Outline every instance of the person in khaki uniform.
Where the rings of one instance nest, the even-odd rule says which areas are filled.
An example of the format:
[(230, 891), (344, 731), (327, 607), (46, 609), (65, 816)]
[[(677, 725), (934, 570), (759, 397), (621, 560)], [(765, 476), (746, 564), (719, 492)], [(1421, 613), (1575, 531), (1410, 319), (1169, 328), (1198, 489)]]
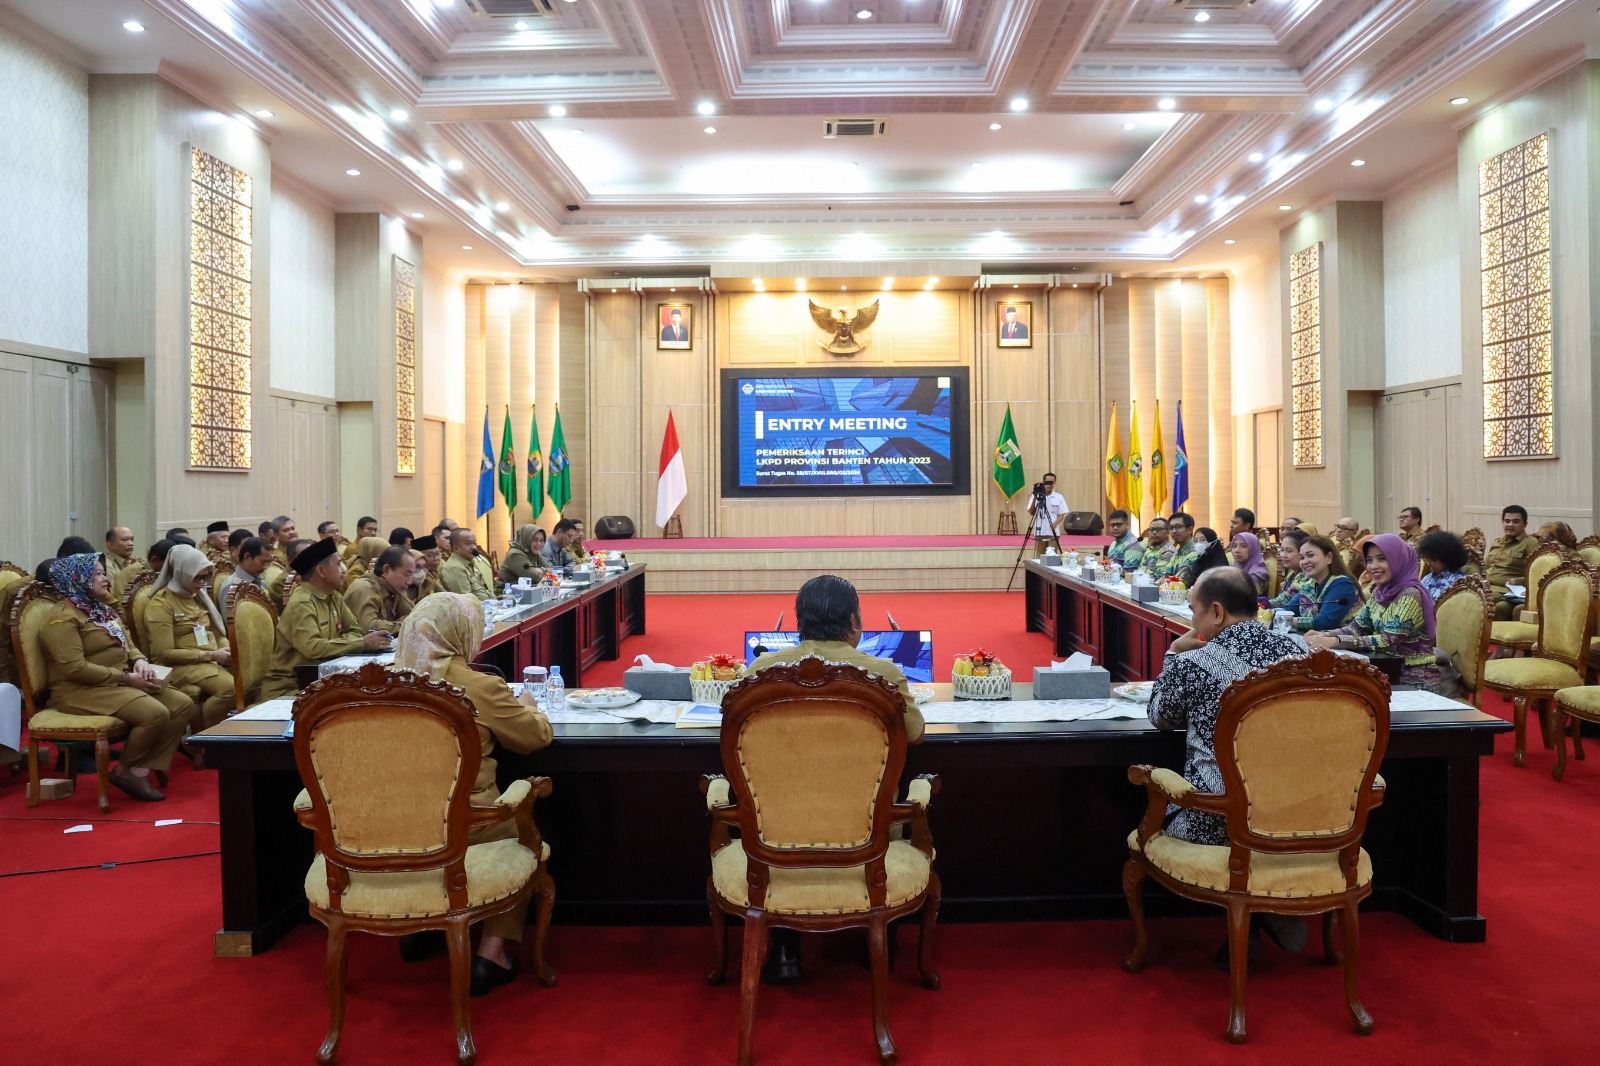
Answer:
[(175, 542), (163, 539), (151, 544), (144, 561), (136, 561), (122, 567), (114, 577), (107, 571), (112, 603), (121, 604), (127, 584), (140, 575), (147, 572), (159, 572), (164, 563), (166, 555)]
[(412, 546), (413, 552), (417, 559), (417, 566), (412, 593), (413, 603), (418, 602), (431, 595), (445, 590), (440, 577), (440, 571), (443, 560), (443, 552), (434, 536), (430, 535), (414, 539)]
[(360, 628), (366, 631), (397, 634), (404, 619), (412, 610), (413, 602), (409, 594), (415, 569), (415, 562), (409, 549), (391, 545), (374, 560), (373, 570), (356, 579), (344, 594), (344, 601), (355, 617)]
[(263, 583), (269, 598), (281, 615), (287, 604), (288, 596), (292, 594), (292, 583), (289, 576), (294, 573), (293, 562), (297, 555), (313, 543), (309, 540), (299, 539), (290, 543), (287, 547), (288, 560), (286, 566), (278, 561), (278, 556), (274, 555), (274, 562), (263, 576)]
[[(416, 606), (402, 627), (396, 654), (395, 666), (461, 688), (475, 709), (483, 756), (470, 802), (476, 806), (491, 806), (500, 797), (493, 754), (497, 744), (521, 755), (549, 746), (553, 733), (545, 714), (518, 701), (502, 678), (472, 670), (471, 663), (481, 647), (485, 618), (481, 601), (469, 595), (445, 592), (427, 598)], [(482, 995), (516, 978), (521, 959), (508, 953), (508, 944), (520, 944), (526, 922), (526, 904), (486, 920), (472, 965), (471, 994)], [(474, 829), (469, 840), (474, 844), (517, 837), (514, 823), (504, 822)], [(423, 945), (442, 944), (442, 936), (425, 942), (418, 938), (402, 944), (402, 955), (409, 960), (423, 955)]]
[(138, 800), (157, 801), (166, 798), (149, 780), (150, 770), (165, 772), (196, 709), (188, 696), (156, 679), (155, 672), (105, 599), (109, 584), (99, 555), (81, 554), (55, 560), (49, 567), (49, 581), (65, 598), (47, 614), (41, 633), (53, 709), (64, 713), (117, 717), (131, 726), (119, 763), (110, 774), (110, 782)]
[(199, 704), (202, 726), (208, 728), (225, 719), (234, 706), (234, 689), (226, 625), (207, 591), (216, 568), (200, 550), (178, 544), (169, 553), (144, 618), (153, 661), (173, 668), (167, 682)]
[(449, 556), (440, 567), (440, 579), (446, 591), (475, 596), (480, 602), (494, 598), (491, 588), (480, 570), (474, 565), (474, 552), (476, 548), (475, 534), (471, 530), (461, 529), (452, 532)]
[(297, 526), (293, 519), (286, 515), (280, 515), (272, 521), (272, 530), (274, 541), (274, 552), (279, 558), (281, 563), (287, 566), (292, 560), (291, 546), (298, 538)]
[(332, 540), (322, 540), (300, 550), (291, 563), (300, 577), (279, 620), (272, 668), (263, 681), (260, 699), (267, 700), (294, 695), (298, 689), (294, 673), (296, 667), (363, 651), (384, 651), (391, 645), (388, 634), (368, 633), (362, 630), (340, 594), (344, 568)]
[[(1505, 599), (1508, 584), (1520, 584), (1525, 583), (1529, 558), (1539, 547), (1538, 539), (1527, 533), (1527, 511), (1519, 505), (1509, 505), (1502, 512), (1503, 535), (1491, 544), (1485, 554), (1485, 574), (1495, 598), (1495, 619), (1500, 620), (1511, 620), (1523, 604)], [(1530, 599), (1535, 590), (1528, 590)]]
[(107, 531), (105, 541), (104, 564), (108, 580), (115, 586), (116, 580), (123, 569), (136, 564), (134, 556), (135, 539), (133, 531), (127, 527), (117, 526)]

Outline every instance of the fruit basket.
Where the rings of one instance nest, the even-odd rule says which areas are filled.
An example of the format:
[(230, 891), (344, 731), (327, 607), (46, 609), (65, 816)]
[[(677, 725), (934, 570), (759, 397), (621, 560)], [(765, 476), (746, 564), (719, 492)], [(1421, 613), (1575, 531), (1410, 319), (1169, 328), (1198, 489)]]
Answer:
[(690, 670), (691, 694), (696, 703), (719, 707), (725, 694), (743, 675), (743, 663), (738, 657), (725, 653), (716, 653), (692, 664)]
[(1011, 697), (1012, 676), (1011, 671), (993, 655), (981, 647), (957, 656), (954, 661), (952, 672), (952, 685), (955, 696), (970, 699), (1002, 699)]
[(1172, 606), (1181, 606), (1187, 604), (1188, 598), (1188, 591), (1180, 579), (1174, 578), (1168, 578), (1161, 582), (1158, 592), (1158, 599), (1161, 604)]

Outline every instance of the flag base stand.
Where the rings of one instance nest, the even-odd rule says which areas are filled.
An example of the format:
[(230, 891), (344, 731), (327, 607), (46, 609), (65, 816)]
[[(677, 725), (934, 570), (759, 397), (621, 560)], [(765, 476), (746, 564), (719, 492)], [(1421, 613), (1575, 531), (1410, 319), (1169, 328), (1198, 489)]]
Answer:
[(997, 536), (1015, 535), (1019, 532), (1015, 513), (1009, 509), (1000, 513), (998, 521)]
[(672, 515), (664, 529), (663, 536), (666, 539), (681, 539), (683, 536), (683, 530), (680, 516), (676, 513)]

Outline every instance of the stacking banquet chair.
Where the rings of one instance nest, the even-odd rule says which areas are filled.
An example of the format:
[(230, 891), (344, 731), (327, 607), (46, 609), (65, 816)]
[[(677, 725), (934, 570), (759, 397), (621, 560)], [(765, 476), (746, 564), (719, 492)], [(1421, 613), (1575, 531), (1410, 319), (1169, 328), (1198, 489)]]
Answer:
[(110, 742), (128, 735), (129, 726), (116, 717), (72, 714), (50, 709), (47, 700), (48, 667), (40, 637), (46, 617), (61, 597), (51, 585), (34, 582), (25, 587), (13, 607), (10, 627), (19, 686), (23, 700), (23, 718), (28, 730), (27, 768), (29, 776), (26, 805), (35, 808), (40, 802), (40, 744), (49, 743), (63, 754), (64, 772), (76, 787), (76, 749), (80, 746), (93, 746), (98, 782), (98, 804), (101, 814), (109, 811)]
[(1437, 648), (1446, 654), (1460, 675), (1470, 701), (1481, 707), (1481, 692), (1483, 672), (1491, 642), (1491, 627), (1493, 623), (1493, 600), (1486, 581), (1479, 577), (1466, 577), (1456, 582), (1440, 598), (1435, 606)]
[(1529, 702), (1534, 703), (1539, 714), (1545, 745), (1555, 742), (1548, 721), (1550, 704), (1559, 690), (1582, 686), (1590, 648), (1590, 635), (1595, 615), (1596, 571), (1576, 559), (1559, 565), (1545, 577), (1539, 589), (1540, 604), (1534, 653), (1528, 657), (1489, 660), (1483, 667), (1483, 687), (1512, 698), (1515, 733), (1514, 766), (1523, 767), (1526, 749), (1526, 719)]
[(255, 586), (241, 583), (230, 587), (224, 609), (232, 657), (236, 712), (246, 710), (251, 694), (256, 691), (271, 668), (276, 638), (277, 613), (265, 593)]
[(1534, 551), (1528, 561), (1526, 587), (1529, 593), (1526, 608), (1521, 611), (1518, 619), (1493, 622), (1490, 638), (1495, 645), (1522, 653), (1532, 651), (1538, 635), (1538, 614), (1540, 607), (1540, 591), (1544, 578), (1567, 559), (1567, 552), (1559, 544), (1547, 544)]
[[(1355, 1031), (1369, 1035), (1374, 1023), (1357, 996), (1358, 904), (1371, 893), (1372, 864), (1360, 844), (1370, 810), (1382, 802), (1385, 785), (1378, 773), (1389, 735), (1389, 683), (1371, 665), (1322, 650), (1307, 658), (1285, 661), (1232, 683), (1221, 698), (1214, 734), (1216, 758), (1224, 783), (1224, 794), (1199, 792), (1175, 771), (1136, 764), (1128, 779), (1147, 788), (1148, 808), (1132, 834), (1122, 880), (1135, 931), (1135, 945), (1123, 965), (1130, 973), (1142, 970), (1148, 947), (1141, 889), (1145, 877), (1184, 897), (1217, 904), (1227, 910), (1232, 999), (1226, 1037), (1236, 1044), (1245, 1040), (1245, 999), (1250, 914), (1257, 911), (1294, 915), (1324, 914), (1325, 962), (1339, 962), (1334, 918), (1341, 918), (1345, 993)], [(1201, 845), (1164, 834), (1162, 828), (1168, 804), (1220, 814), (1226, 819), (1229, 845)]]
[[(472, 951), (469, 926), (539, 897), (532, 962), (541, 985), (554, 985), (557, 976), (543, 962), (543, 944), (555, 891), (544, 862), (549, 854), (532, 819), (535, 798), (551, 794), (550, 779), (538, 777), (515, 781), (491, 807), (470, 804), (481, 761), (481, 745), (473, 706), (456, 687), (367, 663), (359, 672), (324, 678), (301, 694), (295, 708), (295, 759), (306, 788), (294, 802), (299, 822), (316, 833), (316, 855), (304, 880), (310, 913), (328, 929), (327, 975), (330, 1021), (317, 1061), (334, 1063), (344, 1015), (347, 935), (354, 930), (388, 937), (441, 929), (447, 937), (458, 1064), (469, 1066), (476, 1061), (468, 1008)], [(518, 836), (469, 845), (473, 828), (514, 820)]]
[[(887, 1021), (888, 922), (922, 910), (918, 965), (924, 985), (936, 990), (941, 980), (932, 967), (932, 946), (940, 895), (926, 813), (939, 781), (929, 774), (910, 783), (907, 804), (893, 801), (906, 756), (903, 701), (894, 685), (857, 667), (810, 658), (761, 670), (732, 687), (724, 697), (720, 750), (727, 777), (711, 776), (702, 782), (712, 820), (711, 873), (707, 888), (717, 955), (709, 980), (714, 985), (724, 980), (728, 958), (725, 912), (744, 919), (738, 1063), (751, 1063), (758, 982), (771, 927), (820, 932), (866, 927), (871, 961), (873, 1022), (880, 1061), (894, 1063), (896, 1052)], [(894, 826), (910, 823), (911, 840), (895, 839)]]

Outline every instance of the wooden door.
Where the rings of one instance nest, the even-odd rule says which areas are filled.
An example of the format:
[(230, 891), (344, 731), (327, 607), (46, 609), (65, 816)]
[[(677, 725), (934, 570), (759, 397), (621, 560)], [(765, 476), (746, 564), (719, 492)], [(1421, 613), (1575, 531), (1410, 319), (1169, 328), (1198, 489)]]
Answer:
[(1259, 525), (1276, 525), (1282, 519), (1282, 468), (1281, 409), (1256, 413), (1253, 417), (1255, 494), (1253, 505)]

